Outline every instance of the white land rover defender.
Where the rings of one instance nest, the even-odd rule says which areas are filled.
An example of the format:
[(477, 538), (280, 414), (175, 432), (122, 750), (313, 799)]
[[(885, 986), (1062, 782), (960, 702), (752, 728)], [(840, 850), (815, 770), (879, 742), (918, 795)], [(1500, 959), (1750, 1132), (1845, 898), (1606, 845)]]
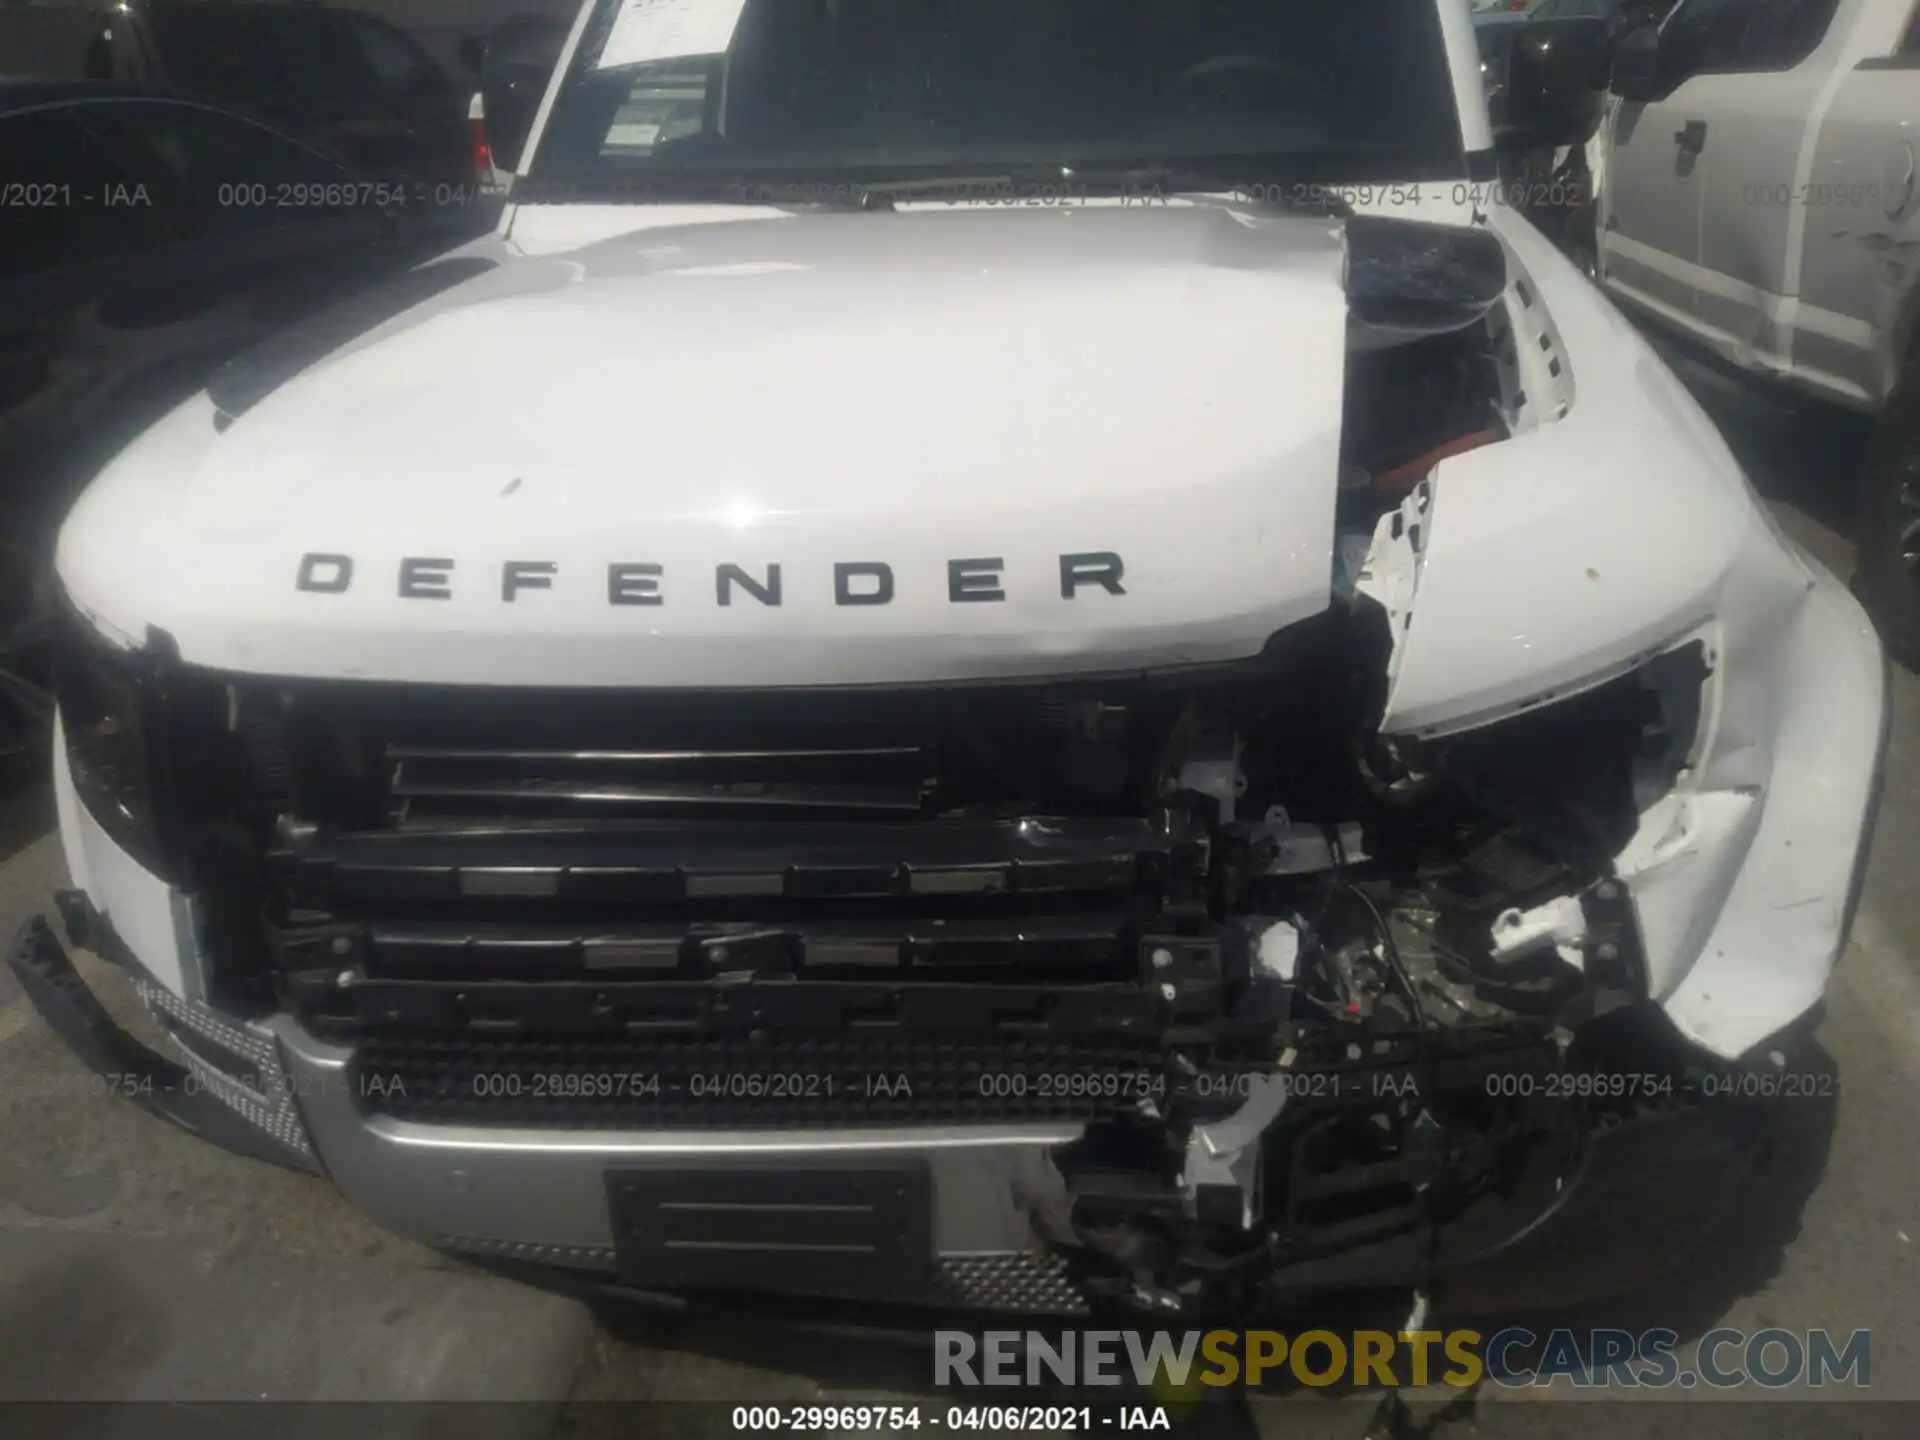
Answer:
[(1683, 1251), (1746, 1173), (1755, 1119), (1718, 1094), (1792, 1050), (1846, 938), (1884, 731), (1884, 660), (1856, 601), (1777, 530), (1713, 427), (1613, 307), (1527, 224), (1501, 207), (1469, 12), (1461, 0), (682, 0), (591, 0), (569, 36), (498, 232), (249, 353), (107, 465), (66, 521), (56, 766), (70, 939), (124, 965), (168, 1034), (164, 1057), (113, 1024), (43, 923), (21, 932), (11, 962), (47, 1017), (84, 1056), (180, 1125), (326, 1176), (387, 1225), (436, 1244), (669, 1294), (743, 1291), (961, 1307), (1207, 1314), (1366, 1284), (1570, 1296), (1630, 1285)]

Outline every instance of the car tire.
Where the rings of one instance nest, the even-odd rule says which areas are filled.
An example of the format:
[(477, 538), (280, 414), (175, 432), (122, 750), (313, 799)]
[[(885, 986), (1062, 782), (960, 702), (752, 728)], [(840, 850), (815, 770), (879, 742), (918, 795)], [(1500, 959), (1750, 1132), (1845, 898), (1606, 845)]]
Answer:
[(1920, 363), (1910, 362), (1888, 401), (1870, 440), (1862, 479), (1856, 590), (1871, 612), (1890, 655), (1909, 669), (1920, 669)]

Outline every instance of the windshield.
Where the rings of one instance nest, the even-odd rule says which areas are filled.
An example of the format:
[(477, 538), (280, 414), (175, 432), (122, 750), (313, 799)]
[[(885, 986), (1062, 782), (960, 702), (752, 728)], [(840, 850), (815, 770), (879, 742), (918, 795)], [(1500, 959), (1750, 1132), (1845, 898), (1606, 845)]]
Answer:
[(1215, 175), (1350, 183), (1464, 178), (1466, 165), (1437, 8), (1430, 0), (598, 0), (529, 170), (532, 195), (576, 185), (637, 189), (720, 176), (975, 174), (1031, 166), (1170, 166), (1206, 160)]

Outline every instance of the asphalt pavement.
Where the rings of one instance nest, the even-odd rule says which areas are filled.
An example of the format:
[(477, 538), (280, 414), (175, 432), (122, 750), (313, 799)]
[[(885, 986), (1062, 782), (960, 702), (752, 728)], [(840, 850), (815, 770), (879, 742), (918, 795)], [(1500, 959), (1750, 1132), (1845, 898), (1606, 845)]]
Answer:
[[(799, 1333), (742, 1320), (652, 1316), (547, 1293), (384, 1234), (320, 1182), (211, 1150), (107, 1094), (68, 1057), (0, 969), (0, 1401), (175, 1400), (191, 1432), (553, 1436), (731, 1434), (725, 1417), (630, 1404), (636, 1401), (809, 1402), (932, 1395), (926, 1355), (888, 1339)], [(1872, 1390), (1785, 1390), (1756, 1403), (1755, 1392), (1595, 1392), (1566, 1387), (1421, 1395), (1398, 1417), (1380, 1415), (1376, 1396), (1263, 1398), (1202, 1417), (1217, 1434), (1489, 1436), (1910, 1435), (1919, 1424), (1920, 1392), (1920, 875), (1920, 680), (1897, 674), (1889, 772), (1854, 939), (1837, 972), (1818, 1039), (1839, 1080), (1831, 1096), (1782, 1102), (1781, 1139), (1771, 1163), (1701, 1255), (1651, 1291), (1549, 1323), (1673, 1328), (1695, 1336), (1715, 1326), (1872, 1331)], [(1701, 367), (1680, 366), (1793, 533), (1843, 575), (1852, 571), (1848, 526), (1864, 427), (1817, 409), (1786, 405)], [(0, 803), (0, 934), (49, 901), (64, 876), (46, 794), (33, 790)], [(358, 1411), (245, 1411), (211, 1401), (414, 1401)], [(153, 1434), (160, 1413), (145, 1408), (87, 1422), (92, 1433)], [(45, 1411), (42, 1427), (71, 1428), (79, 1411)]]

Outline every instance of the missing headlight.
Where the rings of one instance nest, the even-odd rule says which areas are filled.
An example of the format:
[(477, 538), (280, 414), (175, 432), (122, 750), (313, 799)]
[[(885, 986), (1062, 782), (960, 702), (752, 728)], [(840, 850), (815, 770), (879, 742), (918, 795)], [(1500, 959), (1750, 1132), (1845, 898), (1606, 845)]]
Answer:
[(63, 605), (55, 644), (54, 678), (60, 720), (65, 736), (69, 770), (76, 793), (90, 815), (123, 848), (149, 870), (161, 871), (151, 784), (151, 761), (137, 655), (111, 648), (72, 607)]

